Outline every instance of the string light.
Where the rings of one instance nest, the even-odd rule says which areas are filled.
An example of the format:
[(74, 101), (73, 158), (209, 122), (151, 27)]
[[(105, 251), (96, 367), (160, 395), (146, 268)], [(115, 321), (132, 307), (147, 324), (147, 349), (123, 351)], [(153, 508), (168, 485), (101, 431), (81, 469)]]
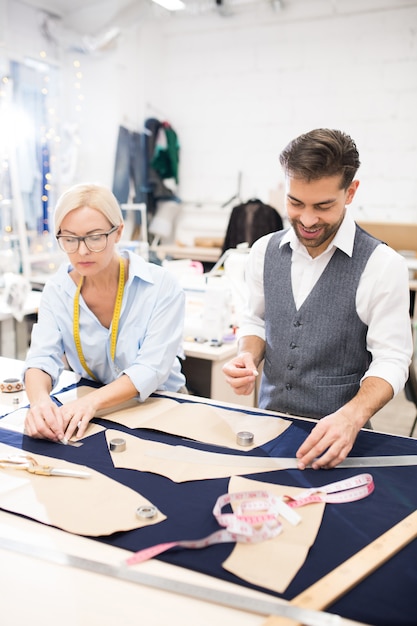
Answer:
[[(61, 142), (59, 130), (59, 120), (56, 112), (57, 108), (57, 104), (53, 99), (57, 97), (55, 92), (56, 86), (50, 73), (53, 71), (53, 63), (45, 63), (45, 69), (42, 75), (43, 79), (40, 91), (43, 107), (43, 118), (40, 129), (41, 143), (41, 158), (42, 180), (41, 196), (42, 210), (42, 218), (40, 229), (42, 232), (49, 231), (49, 212), (51, 200), (51, 194), (53, 193), (57, 183), (57, 177), (55, 173), (57, 164), (59, 163), (56, 152)], [(47, 60), (48, 56), (44, 49), (39, 52), (40, 59)]]
[[(59, 129), (63, 123), (61, 109), (57, 101), (57, 82), (54, 75), (56, 65), (54, 61), (50, 62), (47, 48), (38, 50), (38, 59), (25, 59), (25, 65), (36, 70), (33, 74), (36, 81), (34, 84), (42, 107), (38, 107), (38, 113), (33, 121), (38, 124), (36, 133), (40, 148), (40, 156), (39, 161), (41, 172), (41, 178), (38, 198), (41, 205), (41, 215), (39, 215), (38, 232), (49, 231), (49, 211), (52, 198), (59, 180), (58, 176), (63, 176), (61, 152), (64, 148), (63, 141)], [(79, 126), (85, 98), (83, 91), (83, 73), (80, 60), (76, 58), (71, 60), (73, 74), (72, 79), (73, 89), (72, 110), (73, 114), (69, 116), (68, 127)], [(0, 75), (0, 104), (7, 99), (8, 75)], [(79, 135), (71, 138), (74, 144), (80, 145)], [(60, 111), (59, 116), (56, 110)], [(2, 192), (4, 196), (4, 188)]]
[(81, 91), (82, 89), (82, 82), (83, 74), (81, 68), (81, 63), (79, 59), (73, 59), (73, 67), (75, 71), (74, 76), (74, 87), (76, 95), (76, 101), (74, 107), (77, 114), (79, 114), (82, 110), (82, 104), (84, 100), (84, 96)]
[[(47, 101), (49, 90), (50, 77), (49, 73), (43, 74), (43, 85), (40, 90), (42, 98), (43, 112), (43, 122), (40, 129), (41, 133), (41, 161), (42, 183), (41, 199), (42, 207), (42, 216), (41, 229), (44, 231), (49, 231), (49, 195), (52, 188), (51, 181), (52, 180), (50, 166), (51, 142), (55, 134), (55, 130), (48, 125), (48, 115), (50, 108)], [(43, 59), (47, 59), (47, 52), (41, 49), (39, 56)]]

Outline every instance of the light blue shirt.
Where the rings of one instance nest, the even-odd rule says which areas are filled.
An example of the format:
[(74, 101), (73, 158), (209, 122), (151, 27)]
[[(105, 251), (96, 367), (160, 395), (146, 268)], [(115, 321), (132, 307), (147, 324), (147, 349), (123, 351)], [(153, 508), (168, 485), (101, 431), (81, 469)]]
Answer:
[[(140, 395), (141, 402), (156, 390), (177, 392), (186, 382), (177, 355), (182, 355), (185, 295), (176, 278), (164, 268), (146, 261), (137, 255), (123, 250), (121, 255), (129, 257), (129, 276), (124, 289), (114, 363), (110, 355), (111, 328), (104, 327), (80, 296), (79, 307), (81, 344), (85, 360), (89, 368), (101, 383), (108, 384), (124, 374), (129, 377)], [(66, 263), (47, 281), (42, 294), (37, 323), (33, 327), (31, 343), (25, 364), (25, 371), (29, 368), (38, 368), (50, 374), (54, 388), (64, 367), (63, 358), (64, 353), (71, 369), (80, 377), (91, 378), (81, 365), (73, 337), (73, 311), (76, 286), (69, 274), (72, 268), (70, 264)]]

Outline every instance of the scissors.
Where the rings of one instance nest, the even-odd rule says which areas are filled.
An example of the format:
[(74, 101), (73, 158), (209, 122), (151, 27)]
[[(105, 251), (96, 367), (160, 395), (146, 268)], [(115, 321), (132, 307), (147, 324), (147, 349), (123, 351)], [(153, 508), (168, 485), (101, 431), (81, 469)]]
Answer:
[(80, 478), (86, 478), (91, 477), (89, 473), (84, 471), (58, 468), (48, 465), (40, 465), (33, 457), (22, 455), (13, 455), (3, 459), (0, 458), (0, 468), (7, 468), (22, 469), (27, 471), (32, 474), (48, 476), (58, 476)]

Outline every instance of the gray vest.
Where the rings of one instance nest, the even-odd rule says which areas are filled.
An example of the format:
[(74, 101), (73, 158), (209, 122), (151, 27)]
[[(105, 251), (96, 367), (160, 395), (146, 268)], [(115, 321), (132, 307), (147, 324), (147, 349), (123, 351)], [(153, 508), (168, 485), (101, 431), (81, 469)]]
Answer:
[(369, 257), (380, 242), (357, 226), (352, 257), (337, 249), (315, 286), (298, 311), (294, 301), (291, 282), (291, 263), (292, 251), (289, 244), (279, 247), (284, 230), (273, 235), (267, 247), (264, 266), (265, 323), (266, 348), (259, 404), (260, 408), (301, 416), (320, 418), (335, 411), (355, 396), (359, 389), (360, 381), (370, 364), (371, 356), (366, 347), (367, 327), (357, 315), (355, 301), (359, 281)]

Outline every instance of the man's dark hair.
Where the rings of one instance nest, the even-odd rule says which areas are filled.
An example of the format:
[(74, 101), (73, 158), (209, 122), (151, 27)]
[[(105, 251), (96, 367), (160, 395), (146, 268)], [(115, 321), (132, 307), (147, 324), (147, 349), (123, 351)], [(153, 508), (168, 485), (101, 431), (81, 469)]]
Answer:
[(292, 140), (280, 154), (280, 162), (286, 174), (308, 181), (342, 174), (342, 188), (347, 189), (352, 181), (360, 165), (359, 154), (355, 142), (346, 134), (338, 130), (324, 129), (315, 129)]

